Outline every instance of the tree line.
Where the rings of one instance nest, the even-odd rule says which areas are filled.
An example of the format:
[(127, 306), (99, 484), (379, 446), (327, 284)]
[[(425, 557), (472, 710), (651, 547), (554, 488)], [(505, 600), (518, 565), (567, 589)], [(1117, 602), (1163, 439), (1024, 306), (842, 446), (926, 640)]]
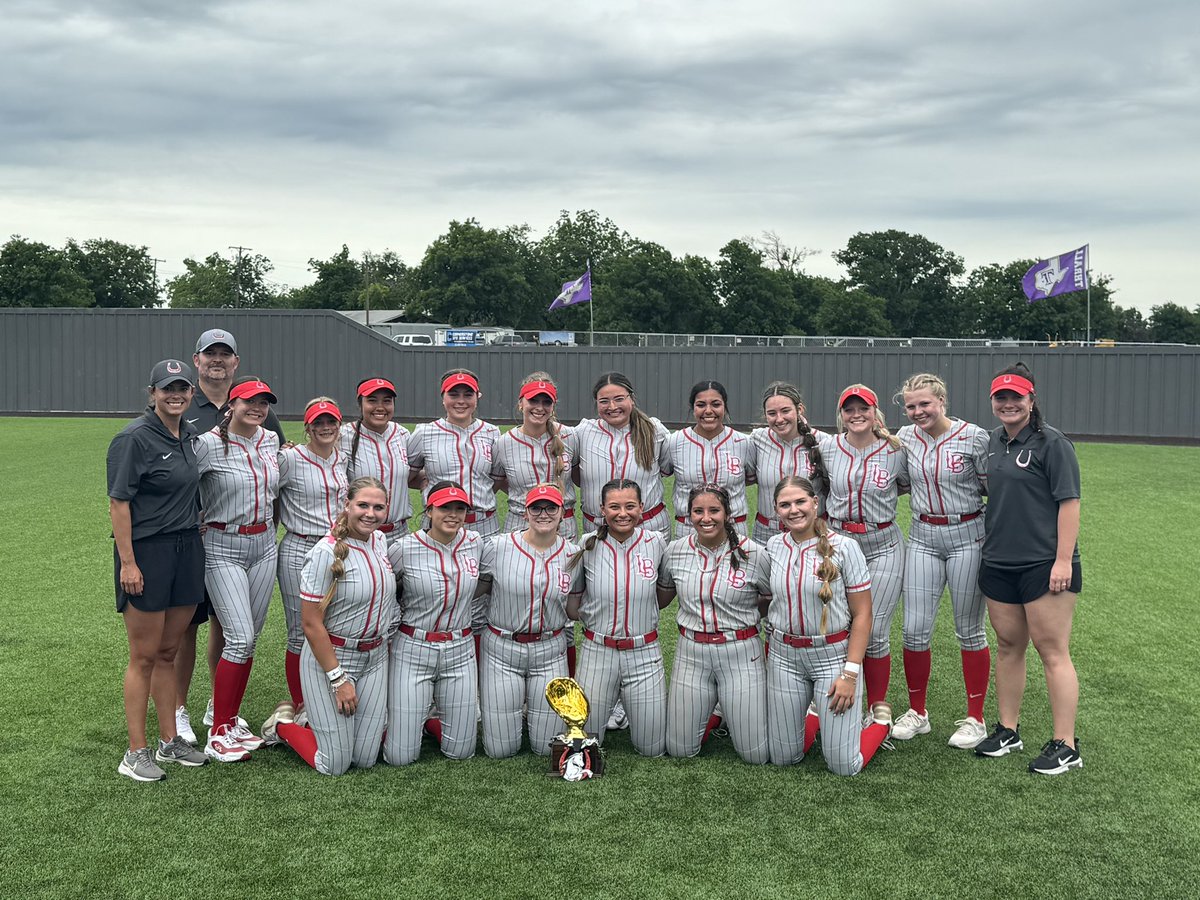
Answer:
[[(0, 248), (0, 306), (152, 307), (199, 308), (403, 309), (409, 321), (511, 326), (519, 330), (556, 329), (586, 331), (593, 312), (597, 331), (781, 335), (981, 337), (1029, 340), (1082, 340), (1087, 326), (1086, 295), (1081, 292), (1028, 304), (1021, 288), (1021, 276), (1036, 260), (1023, 259), (966, 269), (962, 257), (923, 236), (896, 230), (857, 233), (832, 256), (846, 270), (846, 278), (834, 279), (805, 273), (804, 262), (818, 251), (790, 245), (774, 231), (728, 241), (715, 260), (695, 255), (676, 256), (663, 246), (633, 236), (593, 210), (563, 213), (543, 237), (535, 238), (527, 224), (488, 229), (475, 220), (455, 221), (428, 246), (419, 264), (409, 266), (393, 251), (352, 255), (346, 245), (327, 259), (309, 259), (313, 282), (296, 288), (274, 283), (272, 262), (262, 254), (210, 255), (202, 260), (184, 259), (184, 272), (159, 285), (148, 249), (105, 239), (67, 242), (62, 249), (14, 236)], [(1168, 302), (1154, 306), (1149, 316), (1115, 303), (1109, 278), (1092, 277), (1092, 336), (1127, 341), (1200, 343), (1200, 310)], [(594, 310), (584, 305), (548, 313), (547, 308), (563, 283), (579, 276), (590, 259)]]

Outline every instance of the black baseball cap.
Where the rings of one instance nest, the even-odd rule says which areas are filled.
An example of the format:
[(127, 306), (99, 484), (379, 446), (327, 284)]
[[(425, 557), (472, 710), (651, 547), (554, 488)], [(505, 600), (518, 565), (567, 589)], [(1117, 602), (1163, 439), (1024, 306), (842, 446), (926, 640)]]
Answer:
[(187, 363), (173, 359), (167, 359), (156, 363), (151, 372), (150, 379), (150, 385), (155, 388), (162, 389), (173, 383), (180, 381), (186, 381), (190, 386), (194, 386), (195, 382), (193, 371)]

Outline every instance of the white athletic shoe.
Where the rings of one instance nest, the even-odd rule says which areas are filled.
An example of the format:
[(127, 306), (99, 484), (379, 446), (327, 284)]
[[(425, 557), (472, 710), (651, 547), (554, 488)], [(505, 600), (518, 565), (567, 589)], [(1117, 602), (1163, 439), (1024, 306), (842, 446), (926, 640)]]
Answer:
[(204, 751), (207, 756), (219, 762), (236, 762), (250, 759), (250, 752), (234, 739), (231, 734), (232, 726), (225, 723), (210, 730)]
[(190, 744), (194, 746), (198, 743), (198, 738), (190, 723), (190, 717), (186, 706), (181, 705), (176, 710), (175, 715), (175, 719), (177, 735)]
[(274, 746), (281, 742), (277, 732), (277, 725), (281, 723), (290, 723), (295, 721), (295, 710), (293, 704), (289, 701), (281, 701), (273, 712), (264, 722), (261, 729), (261, 737), (265, 746)]
[[(214, 701), (210, 697), (203, 720), (203, 724), (207, 727), (211, 728), (214, 720)], [(235, 717), (236, 719), (236, 724), (248, 730), (248, 723), (244, 718), (239, 715)]]
[(872, 724), (880, 724), (888, 726), (890, 735), (893, 722), (892, 707), (885, 701), (878, 701), (870, 707), (870, 720)]
[(931, 730), (930, 720), (927, 714), (922, 715), (911, 708), (894, 721), (890, 737), (900, 740), (909, 740), (920, 734), (928, 734)]
[(958, 728), (948, 740), (949, 746), (961, 749), (973, 749), (987, 737), (986, 723), (969, 716), (965, 719), (956, 721)]
[(253, 751), (258, 749), (263, 745), (264, 741), (261, 737), (254, 735), (240, 720), (233, 726), (228, 733), (230, 738), (238, 742), (242, 747), (248, 751)]
[(309, 718), (307, 710), (302, 703), (295, 715), (295, 724), (301, 727), (309, 727)]
[(624, 730), (629, 728), (629, 724), (626, 712), (619, 697), (613, 708), (610, 716), (605, 726), (607, 731), (611, 731)]

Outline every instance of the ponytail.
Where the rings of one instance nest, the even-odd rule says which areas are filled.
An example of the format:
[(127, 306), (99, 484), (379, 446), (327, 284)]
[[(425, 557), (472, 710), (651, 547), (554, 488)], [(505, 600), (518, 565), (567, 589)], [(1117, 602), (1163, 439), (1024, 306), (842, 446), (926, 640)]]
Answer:
[(900, 449), (902, 445), (898, 437), (892, 434), (887, 427), (882, 411), (877, 406), (874, 411), (872, 432), (877, 439), (885, 440), (892, 449)]
[(357, 451), (359, 447), (361, 436), (361, 432), (363, 425), (363, 416), (361, 412), (361, 398), (360, 401), (360, 414), (358, 418), (354, 423), (354, 429), (349, 461), (349, 465), (352, 467), (356, 460)]
[(565, 488), (563, 477), (568, 467), (563, 458), (566, 453), (566, 446), (561, 437), (561, 427), (553, 413), (547, 421), (547, 431), (550, 437), (550, 453), (554, 460), (554, 465), (552, 474), (553, 480), (561, 490)]
[(326, 593), (320, 602), (319, 608), (323, 615), (336, 593), (339, 580), (345, 576), (345, 561), (349, 552), (349, 547), (345, 540), (349, 534), (347, 515), (344, 510), (338, 514), (330, 533), (335, 539), (333, 554), (334, 558), (329, 570), (332, 577), (332, 581)]
[(834, 550), (829, 538), (829, 531), (827, 523), (822, 519), (818, 518), (815, 523), (814, 529), (818, 539), (817, 544), (817, 549), (822, 560), (817, 570), (817, 576), (821, 579), (822, 583), (818, 591), (818, 596), (822, 604), (822, 610), (820, 624), (820, 634), (826, 634), (828, 622), (828, 606), (833, 597), (832, 582), (838, 579), (840, 573), (833, 560)]
[(228, 403), (224, 406), (221, 419), (218, 425), (218, 431), (224, 446), (224, 455), (228, 456), (230, 443), (229, 436), (229, 426), (232, 416), (232, 407)]
[(797, 423), (802, 443), (807, 453), (811, 474), (823, 485), (823, 490), (827, 491), (830, 483), (828, 473), (823, 460), (816, 435), (806, 420), (802, 416)]

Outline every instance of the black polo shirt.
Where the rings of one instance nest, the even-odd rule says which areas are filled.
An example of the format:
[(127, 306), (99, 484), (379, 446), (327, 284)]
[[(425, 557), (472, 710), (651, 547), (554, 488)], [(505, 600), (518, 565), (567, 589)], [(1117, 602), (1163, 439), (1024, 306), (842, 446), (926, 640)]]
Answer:
[[(1057, 526), (1059, 505), (1062, 501), (1080, 498), (1080, 472), (1073, 444), (1061, 431), (1045, 424), (1039, 433), (1027, 426), (1010, 442), (1002, 425), (991, 431), (988, 450), (987, 484), (988, 496), (985, 521), (984, 563), (1000, 568), (1025, 568), (1053, 561), (1057, 555)], [(1080, 561), (1077, 543), (1073, 552), (1073, 561)]]
[[(196, 386), (190, 406), (184, 414), (183, 421), (196, 429), (197, 433), (204, 433), (217, 426), (220, 420), (220, 407), (210, 401), (200, 388)], [(282, 427), (273, 409), (269, 407), (264, 427), (278, 434), (281, 447), (286, 441)]]
[(178, 439), (171, 433), (152, 409), (131, 423), (111, 441), (107, 456), (107, 477), (109, 498), (130, 502), (132, 539), (136, 540), (155, 535), (198, 528), (199, 520), (199, 474), (193, 440), (196, 435), (194, 428), (182, 422)]

